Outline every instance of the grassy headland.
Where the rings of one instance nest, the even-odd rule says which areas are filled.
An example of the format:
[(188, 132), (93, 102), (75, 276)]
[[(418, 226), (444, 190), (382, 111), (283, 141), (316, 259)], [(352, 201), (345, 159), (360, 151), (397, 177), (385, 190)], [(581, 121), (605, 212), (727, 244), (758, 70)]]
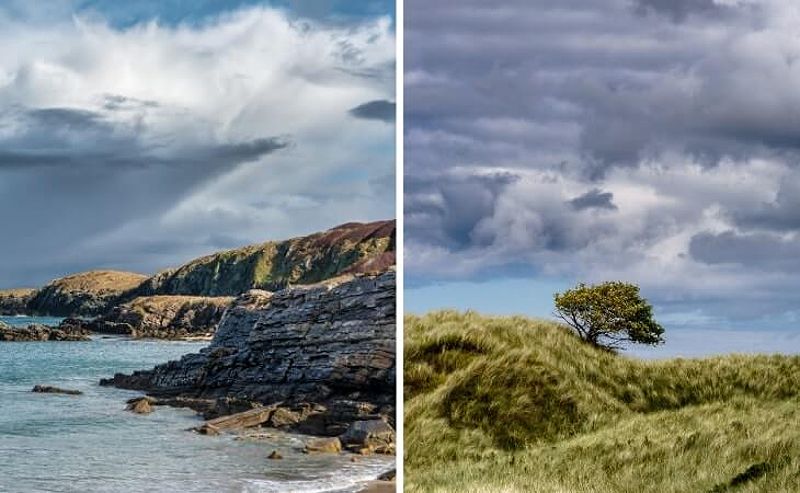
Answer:
[(405, 437), (406, 491), (415, 492), (781, 492), (800, 491), (800, 372), (800, 357), (734, 355), (710, 358), (644, 361), (596, 349), (555, 323), (518, 317), (489, 318), (475, 314), (446, 311), (405, 318)]

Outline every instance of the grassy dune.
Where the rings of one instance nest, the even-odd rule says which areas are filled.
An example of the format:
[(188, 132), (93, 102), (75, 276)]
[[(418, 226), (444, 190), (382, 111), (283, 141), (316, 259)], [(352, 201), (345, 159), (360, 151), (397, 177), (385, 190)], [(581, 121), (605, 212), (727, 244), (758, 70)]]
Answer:
[(660, 361), (643, 361), (598, 350), (585, 344), (556, 323), (520, 318), (487, 318), (474, 313), (438, 312), (421, 317), (406, 316), (405, 375), (406, 422), (405, 435), (406, 492), (789, 492), (800, 491), (800, 357), (776, 356), (738, 356)]

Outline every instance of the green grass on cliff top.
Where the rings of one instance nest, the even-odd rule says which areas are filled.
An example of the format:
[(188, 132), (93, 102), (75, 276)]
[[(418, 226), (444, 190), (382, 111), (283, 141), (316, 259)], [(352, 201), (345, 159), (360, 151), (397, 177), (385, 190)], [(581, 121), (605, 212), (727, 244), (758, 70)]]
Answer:
[(600, 351), (581, 342), (566, 329), (554, 323), (517, 317), (499, 318), (445, 311), (405, 318), (405, 485), (408, 492), (710, 492), (800, 492), (800, 357), (735, 355), (711, 358), (644, 361)]

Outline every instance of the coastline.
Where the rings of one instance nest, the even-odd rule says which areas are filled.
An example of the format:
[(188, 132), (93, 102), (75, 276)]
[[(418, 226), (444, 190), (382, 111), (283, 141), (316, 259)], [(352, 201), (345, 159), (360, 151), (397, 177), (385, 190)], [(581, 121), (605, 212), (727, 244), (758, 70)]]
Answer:
[(395, 493), (397, 489), (396, 481), (386, 481), (376, 480), (371, 482), (359, 493)]
[[(8, 459), (0, 466), (0, 491), (40, 491), (69, 492), (70, 484), (85, 491), (133, 491), (141, 486), (141, 478), (149, 476), (167, 489), (197, 493), (224, 491), (252, 491), (279, 492), (281, 478), (286, 478), (288, 486), (306, 485), (310, 488), (336, 488), (354, 493), (360, 490), (366, 482), (353, 483), (353, 478), (369, 479), (394, 466), (394, 456), (361, 457), (351, 463), (351, 454), (309, 456), (300, 451), (306, 436), (276, 432), (271, 440), (257, 443), (239, 440), (232, 434), (213, 437), (199, 435), (186, 430), (203, 423), (196, 413), (187, 409), (161, 408), (150, 414), (140, 415), (125, 410), (125, 401), (139, 393), (96, 385), (97, 379), (116, 368), (121, 371), (172, 358), (201, 348), (203, 343), (194, 343), (109, 337), (87, 342), (0, 344), (0, 371), (0, 396), (4, 403), (4, 416), (0, 417), (0, 434), (6, 437), (0, 447)], [(81, 396), (32, 393), (31, 389), (37, 383), (83, 391)], [(272, 461), (267, 457), (275, 449), (281, 450), (284, 460)], [(115, 472), (121, 463), (128, 464), (122, 474)], [(49, 471), (48, 464), (60, 463), (58, 470)], [(155, 451), (153, 444), (165, 444)]]

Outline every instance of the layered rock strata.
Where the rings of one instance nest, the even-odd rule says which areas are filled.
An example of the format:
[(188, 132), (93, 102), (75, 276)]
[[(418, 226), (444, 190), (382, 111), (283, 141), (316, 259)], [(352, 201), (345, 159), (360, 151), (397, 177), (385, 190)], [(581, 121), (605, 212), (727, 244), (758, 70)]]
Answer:
[(112, 308), (109, 312), (95, 320), (83, 324), (94, 332), (109, 334), (126, 335), (139, 338), (184, 339), (188, 337), (210, 337), (214, 332), (226, 309), (233, 301), (232, 297), (154, 296), (137, 298), (131, 301)]
[(274, 406), (270, 416), (270, 426), (321, 435), (336, 436), (345, 432), (353, 422), (379, 419), (394, 422), (395, 368), (395, 272), (391, 270), (380, 274), (346, 276), (315, 285), (285, 289), (274, 293), (251, 292), (241, 296), (225, 314), (210, 346), (195, 354), (131, 375), (118, 374), (100, 384), (144, 391), (154, 396), (201, 400), (220, 400)]

